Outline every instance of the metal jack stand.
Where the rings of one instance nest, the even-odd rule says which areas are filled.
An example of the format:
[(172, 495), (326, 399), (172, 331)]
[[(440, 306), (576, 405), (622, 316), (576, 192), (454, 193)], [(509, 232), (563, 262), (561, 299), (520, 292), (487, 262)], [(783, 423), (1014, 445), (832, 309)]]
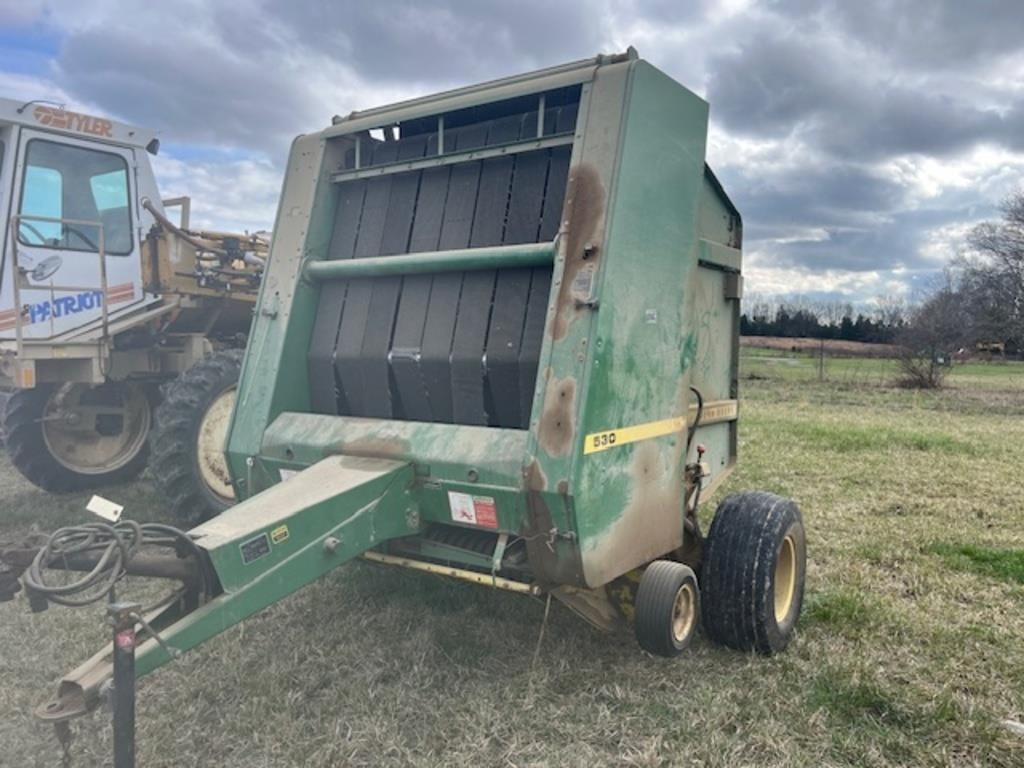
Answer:
[(136, 620), (140, 608), (140, 604), (115, 602), (108, 606), (107, 611), (113, 630), (113, 718), (114, 768), (135, 768), (135, 674)]

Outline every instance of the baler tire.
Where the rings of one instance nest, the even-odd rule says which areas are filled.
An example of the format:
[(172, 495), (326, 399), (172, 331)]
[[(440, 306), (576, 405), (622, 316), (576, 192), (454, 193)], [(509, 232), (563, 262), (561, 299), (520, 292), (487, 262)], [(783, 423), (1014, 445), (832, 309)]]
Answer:
[(157, 409), (151, 440), (151, 475), (169, 513), (179, 522), (190, 526), (212, 518), (232, 505), (235, 499), (220, 495), (204, 480), (198, 443), (204, 418), (219, 398), (237, 388), (244, 351), (236, 348), (216, 352), (199, 361), (165, 387), (163, 401)]
[(709, 640), (737, 650), (772, 655), (785, 649), (791, 639), (802, 607), (806, 566), (806, 539), (800, 511), (794, 501), (766, 492), (746, 492), (727, 497), (717, 509), (704, 545), (701, 578), (704, 628)]
[[(44, 434), (44, 414), (51, 399), (60, 387), (40, 386), (32, 389), (20, 390), (10, 393), (3, 411), (3, 432), (9, 459), (22, 476), (38, 488), (54, 494), (65, 494), (112, 485), (132, 480), (145, 468), (149, 453), (147, 440), (143, 439), (136, 453), (118, 467), (107, 472), (81, 473), (64, 464), (53, 455)], [(148, 408), (152, 408), (152, 399), (147, 396)]]
[(688, 565), (668, 560), (657, 560), (648, 565), (641, 578), (635, 602), (634, 628), (637, 641), (642, 648), (650, 653), (665, 657), (676, 657), (689, 647), (700, 621), (700, 592), (694, 571)]

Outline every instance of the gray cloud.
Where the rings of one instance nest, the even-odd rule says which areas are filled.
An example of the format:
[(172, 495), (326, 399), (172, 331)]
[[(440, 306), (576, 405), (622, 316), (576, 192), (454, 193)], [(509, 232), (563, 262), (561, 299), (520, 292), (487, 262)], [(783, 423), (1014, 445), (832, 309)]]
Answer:
[(595, 54), (604, 42), (602, 5), (582, 0), (519, 0), (513, 4), (492, 0), (421, 2), (414, 0), (380, 0), (363, 3), (326, 3), (315, 0), (299, 0), (285, 5), (266, 3), (262, 9), (278, 24), (290, 31), (293, 42), (313, 47), (329, 56), (350, 62), (367, 81), (409, 83), (468, 83)]
[(1024, 5), (1018, 0), (981, 0), (974, 2), (923, 0), (831, 0), (825, 4), (829, 18), (837, 21), (841, 29), (871, 49), (902, 67), (912, 67), (931, 72), (961, 69), (972, 66), (991, 67), (1002, 55), (1020, 52), (1021, 39), (1020, 32), (1024, 27)]
[(155, 45), (131, 28), (117, 27), (92, 27), (70, 35), (63, 43), (57, 63), (58, 80), (65, 89), (134, 122), (168, 130), (165, 139), (215, 145), (239, 145), (263, 150), (287, 148), (286, 137), (325, 123), (331, 112), (325, 107), (318, 116), (312, 95), (287, 65), (273, 66), (267, 54), (227, 48), (222, 41), (191, 33), (185, 28), (164, 27), (160, 44)]
[[(1024, 3), (1014, 0), (968, 3), (946, 0), (764, 0), (737, 14), (711, 0), (526, 0), (513, 4), (487, 0), (340, 2), (247, 0), (227, 8), (196, 2), (187, 12), (112, 0), (84, 2), (57, 15), (44, 4), (20, 6), (14, 22), (50, 24), (62, 41), (52, 70), (56, 85), (73, 97), (131, 121), (163, 129), (168, 141), (258, 152), (280, 169), (292, 135), (326, 126), (330, 115), (591, 55), (633, 43), (657, 65), (709, 99), (720, 153), (712, 158), (745, 219), (750, 251), (781, 268), (848, 270), (852, 273), (935, 268), (934, 234), (993, 212), (994, 196), (1024, 179), (1024, 161), (1004, 153), (1024, 152), (1024, 96), (1016, 85), (1024, 74)], [(946, 165), (965, 166), (964, 158), (982, 144), (1004, 150), (966, 173), (972, 183), (949, 181), (941, 172)], [(894, 174), (895, 160), (919, 168)], [(928, 162), (931, 176), (921, 182), (915, 175)]]
[(847, 58), (842, 50), (820, 38), (802, 38), (791, 29), (782, 29), (753, 38), (738, 50), (711, 58), (709, 66), (708, 94), (716, 116), (729, 131), (759, 137), (798, 138), (840, 159), (867, 161), (905, 153), (940, 155), (957, 152), (983, 141), (1017, 142), (1014, 122), (993, 108), (979, 106), (971, 102), (969, 93), (945, 93), (937, 82), (929, 85), (900, 83), (887, 68), (865, 69), (863, 60)]

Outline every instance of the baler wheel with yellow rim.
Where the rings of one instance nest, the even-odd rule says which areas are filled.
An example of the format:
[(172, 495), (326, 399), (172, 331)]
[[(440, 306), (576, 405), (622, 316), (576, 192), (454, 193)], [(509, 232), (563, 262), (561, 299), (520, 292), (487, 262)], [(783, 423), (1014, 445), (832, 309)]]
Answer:
[(695, 574), (691, 568), (681, 563), (667, 560), (657, 560), (647, 566), (641, 579), (635, 602), (635, 631), (638, 642), (644, 650), (656, 655), (670, 657), (679, 655), (688, 647), (700, 622), (700, 594)]
[(802, 607), (806, 566), (806, 539), (800, 511), (792, 500), (764, 492), (747, 492), (727, 497), (717, 509), (704, 545), (701, 579), (705, 631), (710, 640), (735, 649), (769, 655), (782, 651), (790, 641)]

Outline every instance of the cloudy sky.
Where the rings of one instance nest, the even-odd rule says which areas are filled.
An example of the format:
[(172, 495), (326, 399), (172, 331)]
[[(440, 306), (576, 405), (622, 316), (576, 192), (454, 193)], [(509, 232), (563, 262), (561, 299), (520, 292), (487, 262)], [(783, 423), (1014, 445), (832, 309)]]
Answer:
[(877, 295), (920, 294), (974, 223), (996, 215), (995, 206), (1024, 181), (1024, 3), (1020, 0), (561, 0), (334, 0), (141, 3), (136, 0), (0, 0), (0, 96), (48, 99), (160, 130), (163, 146), (156, 166), (164, 196), (190, 193), (197, 221), (218, 227), (267, 228), (272, 224), (283, 165), (292, 136), (326, 127), (332, 115), (635, 45), (645, 58), (711, 101), (710, 160), (745, 218), (747, 285), (764, 294), (798, 293), (868, 303)]

